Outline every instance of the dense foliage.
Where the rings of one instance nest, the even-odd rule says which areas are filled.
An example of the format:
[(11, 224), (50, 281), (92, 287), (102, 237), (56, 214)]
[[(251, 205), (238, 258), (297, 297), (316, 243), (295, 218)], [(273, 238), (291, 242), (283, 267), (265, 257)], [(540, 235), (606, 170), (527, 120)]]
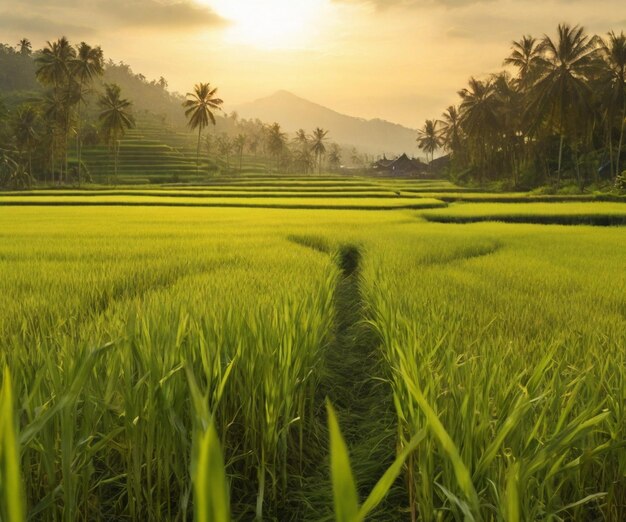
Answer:
[[(16, 48), (3, 44), (0, 48), (0, 155), (4, 171), (12, 171), (0, 178), (0, 186), (11, 188), (27, 188), (37, 181), (52, 184), (80, 184), (85, 181), (119, 181), (120, 156), (126, 131), (138, 122), (142, 129), (132, 146), (140, 153), (152, 144), (144, 136), (158, 128), (157, 139), (166, 147), (171, 147), (179, 157), (169, 167), (171, 179), (179, 179), (178, 168), (194, 161), (196, 177), (222, 171), (241, 171), (245, 168), (275, 171), (309, 173), (326, 168), (337, 172), (342, 164), (342, 156), (350, 163), (362, 166), (368, 161), (354, 149), (344, 149), (333, 143), (326, 145), (328, 130), (316, 129), (310, 136), (301, 130), (291, 140), (278, 124), (267, 125), (259, 120), (240, 119), (236, 112), (227, 115), (221, 112), (221, 100), (212, 106), (211, 132), (201, 134), (206, 122), (199, 125), (190, 112), (191, 128), (198, 131), (196, 142), (184, 131), (186, 110), (180, 109), (186, 98), (170, 91), (164, 77), (149, 82), (143, 74), (135, 74), (127, 64), (106, 61), (102, 49), (82, 42), (74, 47), (65, 37), (48, 43), (44, 49), (34, 51), (26, 38)], [(125, 114), (111, 119), (111, 93), (122, 103)], [(129, 183), (136, 169), (134, 164), (127, 170), (123, 161), (122, 169)], [(149, 167), (140, 161), (133, 162), (140, 167)], [(106, 154), (99, 154), (99, 147), (103, 147)], [(102, 111), (110, 111), (104, 118)]]
[(626, 144), (624, 138), (626, 119), (626, 34), (610, 32), (606, 37), (588, 35), (581, 26), (559, 25), (556, 37), (545, 36), (539, 39), (527, 35), (513, 43), (511, 53), (506, 59), (507, 70), (484, 79), (471, 78), (467, 86), (459, 91), (460, 104), (447, 108), (440, 121), (428, 120), (420, 134), (420, 147), (429, 153), (442, 148), (450, 153), (452, 161), (450, 172), (457, 180), (483, 183), (500, 181), (511, 187), (528, 188), (543, 184), (559, 185), (566, 178), (572, 180), (581, 188), (590, 183), (613, 182), (621, 186), (619, 175), (626, 167)]

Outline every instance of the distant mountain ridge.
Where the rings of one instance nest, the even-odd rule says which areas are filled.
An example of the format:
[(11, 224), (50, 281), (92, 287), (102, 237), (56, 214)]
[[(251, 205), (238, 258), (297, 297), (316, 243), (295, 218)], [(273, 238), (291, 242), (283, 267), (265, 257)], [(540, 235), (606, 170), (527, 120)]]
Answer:
[(267, 123), (278, 122), (285, 131), (292, 133), (303, 127), (308, 133), (318, 126), (329, 130), (329, 139), (342, 145), (353, 145), (362, 152), (377, 155), (393, 155), (405, 152), (411, 156), (417, 154), (416, 139), (416, 130), (394, 123), (379, 119), (368, 120), (343, 114), (300, 97), (290, 92), (281, 90), (267, 97), (234, 107), (239, 115), (245, 118), (257, 118)]

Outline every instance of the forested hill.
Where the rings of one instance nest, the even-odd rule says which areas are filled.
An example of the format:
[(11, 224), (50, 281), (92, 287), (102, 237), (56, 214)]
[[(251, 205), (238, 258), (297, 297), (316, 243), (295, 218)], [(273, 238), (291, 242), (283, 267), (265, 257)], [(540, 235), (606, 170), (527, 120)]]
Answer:
[[(167, 87), (167, 81), (162, 77), (157, 80), (149, 80), (144, 75), (134, 73), (129, 65), (122, 62), (118, 63), (108, 60), (105, 64), (104, 76), (96, 79), (92, 91), (103, 91), (103, 83), (115, 83), (119, 85), (125, 97), (131, 100), (135, 111), (139, 113), (146, 111), (158, 116), (168, 123), (177, 126), (182, 126), (186, 123), (181, 108), (183, 97), (178, 94), (170, 92)], [(44, 89), (36, 79), (35, 74), (36, 67), (35, 60), (38, 55), (38, 50), (32, 53), (20, 52), (11, 46), (4, 44), (0, 44), (0, 96), (5, 102), (10, 107), (41, 93)]]

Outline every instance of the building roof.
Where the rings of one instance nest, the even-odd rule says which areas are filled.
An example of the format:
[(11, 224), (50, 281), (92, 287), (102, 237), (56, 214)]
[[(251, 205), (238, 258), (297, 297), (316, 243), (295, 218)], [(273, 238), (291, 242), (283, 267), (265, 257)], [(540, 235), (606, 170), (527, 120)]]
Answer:
[(405, 152), (401, 155), (393, 160), (388, 160), (384, 157), (373, 165), (375, 169), (399, 173), (418, 172), (425, 170), (426, 166), (418, 159), (410, 159)]

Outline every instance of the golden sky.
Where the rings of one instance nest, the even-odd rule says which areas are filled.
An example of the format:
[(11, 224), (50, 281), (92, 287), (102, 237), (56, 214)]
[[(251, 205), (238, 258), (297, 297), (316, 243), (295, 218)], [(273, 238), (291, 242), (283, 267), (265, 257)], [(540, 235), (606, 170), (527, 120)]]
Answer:
[(445, 107), (457, 101), (456, 93), (472, 75), (482, 76), (499, 70), (513, 40), (525, 34), (553, 34), (558, 23), (582, 24), (591, 32), (603, 34), (610, 30), (626, 30), (626, 0), (162, 0), (3, 0), (0, 6), (0, 42), (15, 44), (21, 36), (30, 38), (36, 48), (63, 34), (76, 44), (81, 40), (102, 46), (107, 57), (130, 64), (133, 70), (153, 79), (163, 75), (172, 89), (185, 93), (198, 81), (208, 81), (218, 86), (228, 108), (284, 89), (349, 115), (370, 118), (378, 117), (413, 127), (421, 126), (425, 118), (438, 117)]

